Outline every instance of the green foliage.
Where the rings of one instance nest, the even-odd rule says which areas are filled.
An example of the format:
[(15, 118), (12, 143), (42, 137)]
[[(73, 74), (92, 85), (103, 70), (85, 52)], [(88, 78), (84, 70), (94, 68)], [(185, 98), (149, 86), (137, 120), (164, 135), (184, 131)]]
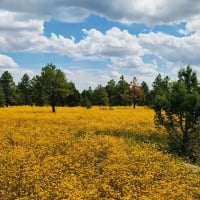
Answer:
[(5, 104), (5, 99), (3, 91), (1, 85), (0, 86), (0, 107), (3, 107)]
[(109, 105), (111, 108), (114, 104), (114, 99), (116, 92), (116, 84), (114, 80), (112, 79), (109, 81), (108, 82), (105, 88), (107, 92), (109, 100)]
[(124, 76), (121, 76), (120, 79), (116, 85), (116, 91), (115, 89), (116, 94), (114, 96), (114, 105), (121, 105), (125, 106), (130, 104), (129, 88), (129, 84), (125, 81)]
[(36, 106), (43, 106), (47, 104), (48, 104), (48, 100), (45, 93), (44, 85), (42, 83), (42, 78), (40, 76), (36, 75), (31, 81), (32, 90), (33, 102), (34, 102)]
[(93, 92), (92, 97), (93, 106), (94, 105), (98, 105), (102, 106), (103, 105), (107, 105), (109, 104), (109, 100), (107, 92), (105, 88), (100, 85), (98, 86), (97, 86)]
[(81, 94), (80, 101), (81, 106), (88, 108), (91, 108), (92, 106), (92, 90), (90, 86), (88, 90), (83, 90)]
[(31, 81), (28, 75), (29, 74), (24, 74), (22, 78), (21, 77), (21, 81), (18, 84), (18, 89), (19, 89), (22, 101), (23, 104), (26, 105), (30, 105), (32, 104), (31, 85)]
[(150, 91), (148, 86), (146, 82), (144, 81), (142, 82), (140, 87), (143, 95), (143, 100), (142, 101), (143, 105), (150, 105), (151, 100), (150, 95)]
[(52, 107), (52, 111), (55, 112), (55, 106), (57, 105), (58, 99), (63, 99), (67, 97), (69, 93), (69, 89), (67, 84), (67, 80), (64, 73), (59, 69), (56, 69), (56, 66), (52, 64), (47, 64), (43, 69), (42, 67), (41, 76), (41, 81), (44, 91), (44, 92), (47, 97), (49, 103)]
[(85, 102), (85, 106), (88, 110), (89, 109), (92, 107), (92, 104), (90, 100), (86, 97)]
[(198, 89), (198, 82), (196, 73), (192, 71), (192, 68), (188, 65), (186, 69), (182, 69), (178, 72), (178, 76), (179, 80), (177, 81), (184, 83), (186, 88), (188, 92), (190, 92), (194, 91)]
[(17, 104), (16, 95), (16, 86), (13, 80), (13, 78), (11, 74), (7, 71), (5, 71), (1, 76), (0, 80), (0, 84), (2, 88), (4, 94), (5, 102), (6, 105), (13, 105)]
[(155, 93), (154, 105), (154, 109), (156, 113), (155, 117), (155, 121), (157, 125), (161, 125), (168, 131), (169, 137), (169, 146), (170, 150), (180, 155), (188, 158), (194, 162), (200, 162), (200, 146), (199, 148), (200, 140), (200, 132), (199, 134), (200, 126), (200, 94), (198, 91), (198, 83), (197, 78), (194, 72), (193, 73), (189, 66), (186, 70), (181, 70), (178, 75), (179, 79), (177, 82), (174, 82), (163, 87), (163, 80), (159, 81), (160, 85), (161, 86), (157, 85)]
[[(40, 75), (37, 75), (30, 79), (28, 74), (24, 74), (16, 87), (12, 75), (7, 71), (3, 73), (0, 79), (0, 85), (2, 89), (3, 94), (0, 94), (1, 96), (2, 105), (34, 105), (38, 106), (51, 105), (54, 112), (55, 110), (55, 106), (77, 106), (79, 105), (89, 107), (93, 105), (109, 105), (110, 107), (115, 106), (125, 106), (133, 104), (133, 97), (135, 97), (130, 91), (130, 85), (126, 80), (125, 82), (124, 76), (121, 76), (119, 81), (115, 82), (113, 79), (109, 81), (105, 87), (101, 86), (102, 87), (97, 86), (93, 91), (90, 86), (89, 89), (84, 91), (80, 94), (73, 82), (67, 82), (65, 75), (59, 68), (58, 70), (54, 64), (48, 64), (42, 68)], [(147, 101), (141, 98), (140, 103), (143, 102), (143, 106)], [(146, 94), (145, 98), (148, 96)]]
[(80, 103), (80, 94), (78, 90), (76, 88), (74, 83), (70, 82), (68, 84), (69, 94), (66, 98), (64, 103), (66, 103), (66, 105), (71, 106), (78, 106)]

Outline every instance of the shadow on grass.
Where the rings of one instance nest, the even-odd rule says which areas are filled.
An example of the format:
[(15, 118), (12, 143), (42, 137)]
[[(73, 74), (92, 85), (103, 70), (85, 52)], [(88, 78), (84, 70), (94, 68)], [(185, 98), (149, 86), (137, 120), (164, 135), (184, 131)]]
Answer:
[(149, 134), (145, 133), (140, 133), (132, 131), (122, 130), (109, 130), (105, 132), (96, 132), (97, 135), (108, 135), (116, 137), (120, 137), (124, 139), (126, 142), (130, 143), (134, 143), (143, 144), (141, 143), (155, 144), (158, 148), (158, 149), (162, 150), (166, 150), (167, 144), (167, 136), (163, 134), (158, 134), (160, 133), (154, 132)]
[[(105, 135), (122, 138), (126, 143), (132, 145), (137, 144), (141, 145), (145, 144), (154, 145), (158, 151), (160, 151), (164, 153), (168, 153), (175, 156), (177, 158), (182, 159), (193, 164), (191, 161), (192, 160), (188, 160), (179, 156), (175, 153), (170, 151), (168, 144), (168, 139), (167, 134), (162, 133), (162, 134), (158, 132), (144, 133), (134, 131), (120, 130), (108, 130), (106, 131), (96, 131), (95, 134), (98, 135)], [(84, 131), (80, 131), (75, 134), (75, 138), (78, 139), (83, 138), (85, 137), (85, 133)], [(199, 166), (200, 164), (200, 160), (198, 160), (194, 163)]]
[(168, 139), (167, 134), (161, 134), (157, 132), (145, 133), (140, 133), (132, 131), (120, 130), (109, 130), (105, 132), (96, 132), (97, 135), (110, 135), (110, 136), (123, 138), (126, 143), (131, 144), (142, 144), (140, 145), (147, 143), (145, 144), (155, 145), (157, 150), (162, 152), (164, 153), (168, 153), (175, 156), (177, 158), (182, 159), (186, 162), (200, 166), (200, 159), (195, 160), (195, 162), (192, 160), (185, 157), (182, 157), (174, 152), (170, 151), (168, 144)]

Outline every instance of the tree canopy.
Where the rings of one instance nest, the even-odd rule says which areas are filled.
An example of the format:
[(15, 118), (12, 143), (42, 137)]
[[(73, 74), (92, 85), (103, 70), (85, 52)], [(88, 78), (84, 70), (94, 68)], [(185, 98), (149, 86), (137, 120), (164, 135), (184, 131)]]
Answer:
[(15, 105), (17, 103), (16, 100), (16, 87), (14, 82), (13, 79), (12, 75), (7, 71), (6, 71), (1, 75), (0, 80), (0, 82), (2, 90), (3, 90), (5, 103), (7, 106), (10, 105)]
[(162, 79), (161, 76), (157, 77), (155, 81), (155, 85), (154, 90), (155, 94), (154, 99), (154, 108), (156, 113), (155, 118), (156, 124), (165, 127), (169, 135), (169, 146), (170, 150), (186, 157), (195, 162), (198, 159), (200, 159), (200, 146), (199, 148), (200, 140), (200, 94), (199, 92), (197, 76), (195, 72), (193, 72), (189, 65), (186, 69), (181, 69), (178, 74), (178, 81), (169, 83), (169, 79), (167, 78)]
[(46, 95), (48, 102), (52, 107), (52, 112), (55, 112), (55, 106), (59, 103), (61, 104), (65, 97), (66, 98), (69, 94), (69, 90), (67, 82), (67, 80), (64, 73), (59, 69), (57, 69), (55, 65), (51, 64), (49, 64), (42, 68), (42, 69), (40, 77), (41, 85), (43, 86), (44, 94)]

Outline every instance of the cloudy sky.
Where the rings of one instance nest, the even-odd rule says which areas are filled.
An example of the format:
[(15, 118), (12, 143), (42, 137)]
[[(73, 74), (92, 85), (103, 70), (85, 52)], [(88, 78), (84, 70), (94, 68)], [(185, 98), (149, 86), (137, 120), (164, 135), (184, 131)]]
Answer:
[(150, 86), (159, 72), (163, 76), (169, 75), (171, 79), (177, 78), (177, 71), (189, 64), (200, 75), (200, 0), (103, 0), (12, 0), (0, 0), (0, 74), (7, 70), (13, 75), (15, 82), (19, 81), (24, 73), (28, 73), (31, 78), (35, 75), (40, 73), (42, 68), (48, 63), (52, 63), (65, 72), (68, 80), (73, 81), (79, 90), (86, 89), (90, 86), (94, 89), (99, 84), (105, 85), (111, 79), (118, 81), (120, 76), (123, 74), (126, 80), (130, 81), (133, 76), (137, 77), (139, 83), (146, 81)]

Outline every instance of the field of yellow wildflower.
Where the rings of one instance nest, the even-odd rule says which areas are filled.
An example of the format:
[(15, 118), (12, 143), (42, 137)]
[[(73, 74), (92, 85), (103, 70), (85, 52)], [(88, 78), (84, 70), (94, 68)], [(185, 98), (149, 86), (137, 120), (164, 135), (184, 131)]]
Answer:
[(155, 129), (153, 121), (154, 113), (151, 109), (143, 107), (138, 107), (135, 109), (127, 107), (115, 107), (111, 110), (106, 107), (94, 107), (91, 109), (87, 109), (79, 107), (71, 108), (66, 107), (58, 108), (56, 113), (51, 113), (50, 107), (28, 107), (23, 106), (19, 107), (0, 108), (0, 199), (5, 200), (34, 200), (38, 199), (47, 200), (78, 199), (91, 200), (106, 199), (141, 200), (166, 200), (176, 199), (185, 200), (200, 199), (200, 174), (199, 170), (191, 170), (184, 162), (158, 150), (158, 145), (164, 141), (166, 137), (165, 133)]

